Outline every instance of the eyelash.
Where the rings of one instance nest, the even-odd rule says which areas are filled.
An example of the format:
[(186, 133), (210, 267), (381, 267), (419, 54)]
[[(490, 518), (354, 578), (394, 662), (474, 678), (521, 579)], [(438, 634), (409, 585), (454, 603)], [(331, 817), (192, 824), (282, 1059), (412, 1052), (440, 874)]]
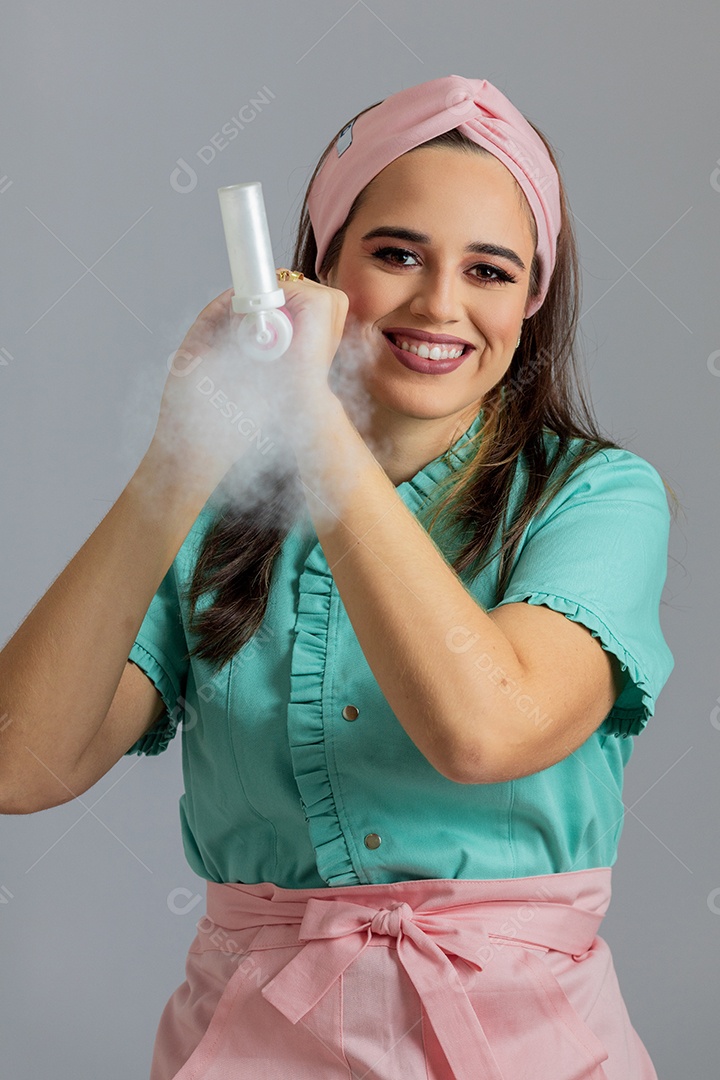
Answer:
[[(496, 282), (501, 283), (513, 283), (517, 281), (517, 278), (506, 271), (498, 267), (491, 264), (479, 264), (471, 269), (481, 268), (494, 271), (498, 276), (497, 278), (483, 277), (477, 278), (484, 282), (491, 283)], [(385, 256), (390, 254), (405, 255), (409, 255), (415, 258), (417, 257), (414, 252), (401, 248), (389, 246), (385, 246), (376, 249), (372, 252), (372, 256), (382, 261), (386, 261)]]

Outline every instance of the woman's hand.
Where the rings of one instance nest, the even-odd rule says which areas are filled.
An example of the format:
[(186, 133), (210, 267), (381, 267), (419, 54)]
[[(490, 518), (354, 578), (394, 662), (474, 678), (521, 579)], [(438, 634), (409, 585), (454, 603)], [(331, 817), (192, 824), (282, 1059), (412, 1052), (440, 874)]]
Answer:
[(293, 322), (293, 337), (289, 348), (278, 360), (270, 362), (278, 379), (282, 381), (285, 394), (290, 400), (293, 416), (306, 412), (312, 416), (330, 398), (336, 400), (328, 384), (328, 374), (344, 333), (349, 304), (348, 296), (342, 291), (307, 279), (280, 282), (286, 297), (286, 305), (282, 308)]
[(293, 322), (293, 339), (287, 352), (277, 360), (260, 360), (244, 355), (236, 334), (243, 317), (232, 311), (233, 288), (227, 289), (205, 307), (190, 328), (178, 350), (168, 358), (168, 371), (152, 448), (184, 476), (206, 486), (209, 493), (225, 474), (251, 447), (250, 437), (271, 440), (273, 431), (299, 438), (320, 417), (330, 398), (337, 402), (328, 385), (328, 374), (343, 333), (349, 302), (345, 293), (309, 280), (281, 282), (287, 301), (283, 309)]
[(260, 421), (256, 402), (248, 409), (243, 385), (247, 377), (243, 370), (242, 359), (234, 337), (241, 318), (233, 312), (231, 304), (233, 291), (231, 287), (212, 300), (198, 315), (177, 351), (167, 358), (169, 374), (164, 387), (159, 416), (151, 447), (155, 455), (188, 479), (193, 479), (211, 490), (228, 470), (249, 449), (249, 444), (232, 419), (243, 416)]

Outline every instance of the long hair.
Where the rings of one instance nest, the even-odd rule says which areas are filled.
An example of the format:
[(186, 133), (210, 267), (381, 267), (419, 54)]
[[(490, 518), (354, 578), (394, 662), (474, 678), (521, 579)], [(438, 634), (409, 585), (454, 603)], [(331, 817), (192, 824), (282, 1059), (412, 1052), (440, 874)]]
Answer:
[[(580, 281), (577, 247), (564, 186), (560, 177), (561, 226), (557, 242), (556, 261), (546, 297), (538, 311), (524, 323), (519, 347), (502, 379), (483, 397), (481, 430), (467, 460), (448, 477), (448, 492), (435, 506), (431, 522), (422, 520), (434, 501), (417, 516), (431, 536), (443, 511), (444, 528), (460, 528), (468, 538), (449, 563), (458, 575), (470, 568), (477, 574), (495, 557), (499, 558), (496, 604), (504, 595), (521, 535), (533, 516), (553, 498), (574, 470), (598, 450), (623, 447), (601, 435), (580, 381), (575, 353), (575, 340), (580, 307)], [(199, 640), (189, 654), (204, 658), (219, 670), (259, 629), (266, 611), (273, 567), (287, 532), (287, 512), (304, 499), (297, 470), (269, 482), (267, 497), (260, 509), (245, 510), (230, 500), (220, 510), (204, 537), (187, 594), (191, 611), (191, 628)], [(316, 242), (307, 207), (307, 195), (320, 168), (337, 141), (339, 131), (326, 147), (308, 184), (300, 215), (292, 266), (315, 282)], [(362, 204), (367, 187), (356, 196), (343, 225), (332, 238), (320, 269), (324, 275), (337, 263), (347, 229)], [(455, 128), (420, 145), (452, 148), (457, 152), (490, 154)], [(521, 454), (526, 456), (528, 483), (512, 521), (506, 521), (512, 484)], [(580, 448), (563, 469), (553, 474), (571, 439), (581, 439)], [(530, 269), (529, 296), (538, 295), (539, 268), (536, 254)], [(554, 452), (549, 460), (544, 434), (546, 429), (555, 434)], [(206, 592), (215, 595), (199, 616), (197, 603)], [(544, 143), (560, 176), (552, 147), (536, 126), (531, 124)], [(534, 218), (524, 202), (536, 245), (537, 233)], [(490, 550), (499, 531), (501, 540), (496, 554)], [(675, 493), (662, 481), (676, 503)]]

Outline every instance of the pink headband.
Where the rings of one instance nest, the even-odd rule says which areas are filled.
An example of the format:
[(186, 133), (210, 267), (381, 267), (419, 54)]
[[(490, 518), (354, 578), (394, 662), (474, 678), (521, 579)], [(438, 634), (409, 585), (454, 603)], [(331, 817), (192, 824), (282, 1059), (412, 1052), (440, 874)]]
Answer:
[(540, 264), (540, 293), (527, 310), (527, 317), (535, 312), (544, 300), (555, 263), (556, 242), (561, 222), (558, 175), (543, 142), (525, 118), (497, 88), (487, 81), (450, 75), (398, 91), (344, 127), (313, 183), (308, 196), (308, 210), (318, 249), (315, 267), (317, 275), (331, 239), (344, 222), (356, 195), (389, 163), (415, 147), (455, 127), (497, 157), (515, 177), (526, 197), (538, 227), (537, 253)]

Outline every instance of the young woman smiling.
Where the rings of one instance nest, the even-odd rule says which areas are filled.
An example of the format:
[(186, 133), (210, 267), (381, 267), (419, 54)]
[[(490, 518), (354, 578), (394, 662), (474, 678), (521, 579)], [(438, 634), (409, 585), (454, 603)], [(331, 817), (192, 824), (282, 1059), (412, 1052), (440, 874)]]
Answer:
[[(282, 418), (295, 466), (269, 485), (260, 511), (214, 497), (221, 482), (246, 468), (248, 450), (199, 399), (195, 377), (168, 378), (155, 437), (138, 471), (109, 514), (0, 655), (1, 706), (17, 720), (1, 733), (6, 812), (39, 810), (85, 791), (126, 753), (160, 754), (183, 722), (182, 832), (189, 865), (207, 881), (207, 907), (187, 956), (186, 979), (167, 1002), (158, 1030), (150, 1080), (346, 1076), (435, 1080), (658, 1080), (625, 1008), (608, 946), (596, 933), (607, 909), (623, 816), (622, 772), (674, 664), (658, 620), (671, 521), (664, 482), (651, 464), (600, 435), (578, 382), (573, 349), (579, 309), (578, 261), (566, 197), (549, 143), (490, 82), (451, 75), (397, 93), (358, 114), (330, 142), (309, 183), (293, 260), (301, 278), (283, 283), (295, 337), (272, 373), (295, 396), (297, 420)], [(223, 366), (221, 342), (233, 320), (228, 289), (202, 311), (179, 349), (242, 398), (243, 365)], [(26, 744), (53, 769), (50, 778), (22, 756)], [(91, 681), (81, 667), (90, 649), (97, 660)]]

